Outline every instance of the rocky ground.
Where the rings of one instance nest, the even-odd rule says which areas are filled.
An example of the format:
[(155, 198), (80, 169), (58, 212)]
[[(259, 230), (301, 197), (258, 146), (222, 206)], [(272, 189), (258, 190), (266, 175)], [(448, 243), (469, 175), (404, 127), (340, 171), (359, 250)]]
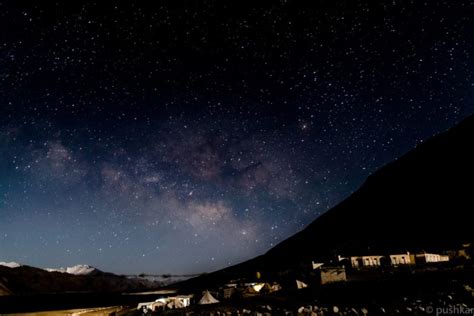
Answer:
[[(196, 294), (192, 306), (186, 309), (163, 311), (163, 315), (339, 315), (474, 315), (474, 268), (465, 265), (442, 269), (408, 269), (395, 272), (391, 270), (377, 270), (353, 272), (350, 279), (346, 282), (335, 283), (322, 286), (315, 283), (309, 283), (309, 287), (301, 290), (291, 289), (290, 282), (280, 291), (265, 295), (257, 294), (251, 297), (244, 297), (237, 295), (229, 300), (216, 296), (221, 302), (213, 305), (197, 305), (202, 288), (195, 288), (191, 292), (180, 290), (179, 294)], [(144, 315), (141, 311), (135, 310), (139, 302), (151, 302), (166, 294), (153, 292), (146, 295), (142, 293), (131, 294), (115, 293), (106, 294), (92, 293), (80, 293), (37, 295), (9, 295), (0, 297), (0, 314), (75, 309), (92, 309), (102, 306), (124, 306), (120, 311), (99, 310), (91, 312), (90, 315)], [(58, 312), (48, 312), (43, 315), (58, 315)], [(218, 294), (217, 288), (208, 288)], [(156, 315), (159, 313), (149, 313), (149, 315)]]
[[(196, 309), (191, 309), (184, 311), (168, 311), (162, 314), (173, 315), (171, 314), (186, 315), (253, 315), (258, 316), (281, 315), (306, 315), (310, 316), (343, 315), (357, 316), (376, 315), (474, 315), (474, 304), (456, 301), (452, 296), (448, 295), (432, 300), (410, 299), (390, 305), (379, 305), (375, 303), (364, 306), (359, 306), (323, 305), (318, 302), (294, 308), (285, 308), (280, 306), (262, 305), (244, 308), (233, 308), (229, 306), (219, 306)], [(139, 315), (148, 315), (141, 313), (136, 313)]]
[(326, 286), (309, 288), (302, 290), (283, 291), (268, 295), (230, 301), (223, 301), (219, 304), (206, 306), (193, 306), (186, 310), (161, 312), (162, 314), (177, 315), (307, 315), (315, 316), (331, 315), (351, 315), (355, 316), (370, 315), (474, 315), (474, 294), (471, 271), (467, 273), (453, 274), (431, 273), (420, 275), (409, 274), (405, 277), (398, 276), (394, 279), (376, 279), (372, 278), (368, 281), (348, 282)]

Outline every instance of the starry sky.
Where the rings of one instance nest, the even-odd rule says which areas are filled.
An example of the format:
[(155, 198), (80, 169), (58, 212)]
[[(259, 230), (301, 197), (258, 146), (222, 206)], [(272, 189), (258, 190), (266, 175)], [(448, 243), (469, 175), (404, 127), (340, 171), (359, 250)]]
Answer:
[(15, 261), (39, 267), (58, 267), (86, 263), (114, 273), (195, 273), (215, 270), (259, 255), (301, 229), (357, 189), (370, 173), (406, 152), (421, 141), (448, 128), (474, 112), (473, 49), (473, 1), (366, 1), (319, 0), (308, 3), (290, 0), (264, 1), (251, 8), (240, 1), (185, 0), (181, 1), (155, 1), (151, 4), (95, 1), (32, 4), (22, 1), (0, 1), (0, 261)]

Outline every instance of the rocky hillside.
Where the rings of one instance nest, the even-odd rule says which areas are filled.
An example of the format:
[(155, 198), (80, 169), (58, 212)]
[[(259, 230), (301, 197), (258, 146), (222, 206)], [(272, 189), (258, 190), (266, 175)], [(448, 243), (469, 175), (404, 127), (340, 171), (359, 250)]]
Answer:
[(471, 221), (473, 213), (474, 145), (474, 117), (470, 117), (446, 132), (438, 135), (423, 143), (402, 157), (380, 169), (368, 178), (361, 188), (344, 201), (311, 223), (307, 228), (273, 248), (264, 256), (280, 262), (289, 262), (302, 259), (322, 257), (333, 254), (355, 254), (371, 252), (382, 252), (450, 249), (472, 241), (474, 232)]

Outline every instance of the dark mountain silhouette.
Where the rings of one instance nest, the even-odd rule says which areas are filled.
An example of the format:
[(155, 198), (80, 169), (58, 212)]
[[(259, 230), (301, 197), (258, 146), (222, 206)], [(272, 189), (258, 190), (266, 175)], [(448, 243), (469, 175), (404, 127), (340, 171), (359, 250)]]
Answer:
[(343, 254), (379, 252), (434, 250), (448, 249), (473, 240), (473, 232), (471, 219), (473, 214), (474, 172), (474, 115), (444, 133), (438, 135), (420, 145), (400, 158), (380, 169), (368, 178), (361, 188), (344, 201), (317, 219), (301, 232), (284, 241), (269, 251), (265, 256), (284, 261), (304, 258), (325, 256), (338, 253)]
[(75, 275), (67, 273), (57, 272), (49, 272), (38, 268), (27, 266), (23, 266), (15, 268), (0, 266), (0, 296), (17, 295), (49, 294), (60, 293), (115, 293), (141, 291), (157, 288), (160, 284), (142, 279), (133, 279), (105, 272), (95, 269), (92, 273), (85, 275)]
[(369, 177), (359, 189), (344, 201), (318, 218), (303, 230), (274, 247), (264, 255), (251, 260), (184, 283), (183, 284), (209, 284), (214, 280), (239, 277), (259, 270), (266, 271), (286, 268), (304, 263), (308, 264), (313, 260), (322, 260), (332, 258), (338, 254), (344, 255), (372, 253), (382, 254), (406, 251), (436, 251), (452, 249), (473, 240), (473, 231), (472, 224), (474, 188), (474, 116), (471, 116), (453, 128), (430, 139), (393, 162), (381, 168)]

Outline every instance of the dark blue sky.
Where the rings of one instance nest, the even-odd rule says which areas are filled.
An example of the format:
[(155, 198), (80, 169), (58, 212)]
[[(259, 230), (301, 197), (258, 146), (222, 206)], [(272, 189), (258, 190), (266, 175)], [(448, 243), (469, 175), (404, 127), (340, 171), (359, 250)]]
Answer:
[(248, 7), (238, 2), (194, 0), (177, 3), (161, 1), (152, 5), (67, 3), (29, 5), (19, 1), (0, 2), (0, 261), (15, 261), (41, 267), (55, 267), (85, 263), (116, 273), (193, 273), (213, 270), (259, 255), (296, 232), (355, 190), (370, 173), (409, 150), (422, 140), (450, 127), (474, 111), (473, 50), (473, 3), (452, 1), (316, 1), (311, 5), (288, 1), (262, 3), (260, 7)]

